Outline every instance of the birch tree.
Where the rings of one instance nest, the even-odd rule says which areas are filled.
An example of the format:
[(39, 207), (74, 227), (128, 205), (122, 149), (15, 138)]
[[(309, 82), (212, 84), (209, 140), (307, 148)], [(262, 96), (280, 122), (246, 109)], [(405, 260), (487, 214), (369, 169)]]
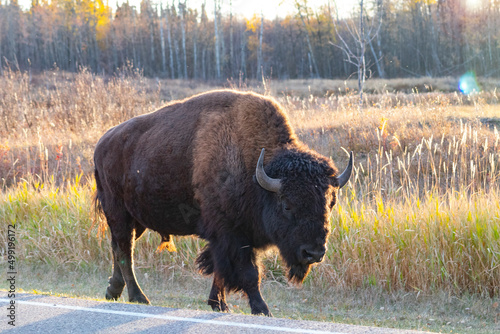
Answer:
[(230, 19), (229, 17), (230, 25), (230, 54), (229, 61), (230, 73), (231, 77), (234, 77), (234, 54), (233, 35), (233, 19), (232, 4), (232, 0), (230, 0), (229, 9), (230, 7)]
[(186, 5), (184, 1), (184, 3), (179, 2), (179, 11), (181, 23), (182, 41), (183, 61), (184, 79), (188, 79), (187, 66), (186, 45), (186, 33), (185, 24), (184, 13)]
[(263, 33), (264, 21), (262, 11), (261, 13), (261, 21), (259, 33), (259, 44), (257, 56), (257, 68), (256, 79), (259, 79), (260, 76), (264, 77), (263, 68), (263, 63), (262, 65), (263, 60), (262, 51)]
[(160, 43), (161, 47), (162, 63), (162, 72), (165, 73), (166, 71), (166, 60), (165, 45), (165, 41), (163, 23), (163, 8), (161, 4), (160, 5)]
[(246, 45), (247, 41), (246, 26), (243, 22), (241, 25), (240, 32), (241, 37), (240, 38), (240, 58), (241, 56), (240, 65), (240, 81), (245, 80), (247, 75), (246, 70)]
[(215, 48), (216, 68), (216, 78), (219, 79), (221, 78), (220, 63), (220, 45), (218, 27), (218, 5), (217, 7), (218, 1), (214, 0), (214, 18)]
[(169, 11), (168, 7), (165, 13), (167, 32), (167, 36), (169, 52), (169, 63), (170, 69), (171, 79), (175, 79), (174, 62), (173, 51), (171, 33), (170, 17), (169, 19), (170, 13), (170, 9)]

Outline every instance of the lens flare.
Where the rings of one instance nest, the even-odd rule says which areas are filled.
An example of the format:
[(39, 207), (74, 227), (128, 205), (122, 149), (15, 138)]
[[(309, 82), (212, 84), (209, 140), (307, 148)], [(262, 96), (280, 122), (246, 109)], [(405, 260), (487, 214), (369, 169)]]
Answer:
[(467, 94), (478, 93), (480, 90), (479, 86), (477, 82), (475, 73), (471, 71), (469, 71), (460, 77), (459, 82), (459, 89), (463, 94)]

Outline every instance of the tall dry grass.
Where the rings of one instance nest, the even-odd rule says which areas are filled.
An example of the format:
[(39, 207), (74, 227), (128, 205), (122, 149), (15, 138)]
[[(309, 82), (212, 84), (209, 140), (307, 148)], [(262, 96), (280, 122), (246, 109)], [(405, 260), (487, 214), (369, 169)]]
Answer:
[[(314, 95), (315, 88), (303, 87), (302, 92), (290, 95), (284, 87), (298, 84), (290, 81), (256, 87), (251, 85), (239, 88), (257, 90), (275, 96), (285, 107), (300, 138), (312, 148), (334, 159), (341, 169), (347, 162), (347, 151), (355, 151), (356, 165), (349, 186), (343, 190), (332, 220), (332, 233), (326, 260), (314, 270), (308, 283), (318, 285), (334, 284), (347, 289), (374, 286), (393, 291), (398, 290), (468, 292), (500, 295), (500, 246), (499, 135), (497, 128), (500, 115), (496, 90), (465, 96), (455, 93), (395, 93), (388, 89), (379, 94), (367, 94), (363, 112), (357, 110), (357, 97), (352, 93)], [(0, 215), (6, 223), (16, 223), (19, 227), (20, 260), (30, 263), (69, 264), (78, 267), (99, 263), (109, 267), (110, 258), (108, 239), (101, 244), (91, 224), (90, 205), (93, 183), (91, 174), (93, 148), (98, 139), (109, 127), (136, 115), (151, 111), (172, 98), (182, 98), (209, 88), (192, 82), (147, 79), (128, 68), (119, 77), (105, 78), (83, 71), (77, 74), (50, 72), (34, 77), (24, 73), (6, 71), (0, 81), (0, 116), (5, 124), (0, 129), (0, 177), (3, 183), (0, 198)], [(147, 233), (136, 252), (138, 268), (151, 267), (166, 271), (176, 268), (195, 272), (193, 259), (204, 241), (190, 238), (176, 238), (178, 252), (174, 254), (155, 254), (159, 239), (154, 233)], [(283, 268), (277, 254), (270, 254), (266, 261), (268, 279), (283, 280)]]
[(167, 80), (162, 82), (145, 78), (136, 70), (126, 67), (115, 77), (101, 77), (84, 70), (76, 74), (57, 71), (47, 72), (35, 76), (25, 73), (6, 70), (0, 78), (0, 186), (10, 186), (26, 176), (33, 176), (44, 181), (52, 177), (59, 183), (83, 173), (85, 179), (92, 170), (93, 148), (99, 137), (109, 128), (134, 116), (152, 111), (162, 105), (167, 100), (181, 98), (207, 90), (208, 86), (180, 80)]

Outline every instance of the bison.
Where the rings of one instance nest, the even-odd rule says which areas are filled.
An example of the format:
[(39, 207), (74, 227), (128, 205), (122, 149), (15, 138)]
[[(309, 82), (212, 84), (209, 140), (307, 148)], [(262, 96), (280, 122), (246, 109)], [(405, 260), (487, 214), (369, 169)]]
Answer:
[(206, 240), (207, 244), (196, 260), (201, 272), (208, 275), (213, 274), (213, 285), (207, 302), (214, 310), (227, 311), (226, 292), (239, 291), (246, 293), (253, 314), (272, 315), (260, 292), (260, 253), (276, 245), (288, 269), (287, 277), (293, 282), (302, 282), (313, 264), (323, 260), (330, 231), (330, 213), (336, 202), (337, 191), (348, 182), (353, 166), (352, 151), (347, 169), (339, 175), (332, 161), (308, 148), (298, 140), (282, 107), (273, 99), (253, 93), (228, 90), (221, 90), (200, 94), (182, 101), (173, 102), (154, 112), (135, 117), (108, 130), (97, 143), (94, 156), (96, 187), (96, 207), (103, 212), (110, 230), (114, 264), (106, 294), (106, 299), (117, 299), (127, 284), (130, 302), (150, 303), (139, 286), (134, 273), (133, 254), (134, 243), (148, 227), (162, 236), (161, 248), (173, 248), (172, 235), (195, 235)]

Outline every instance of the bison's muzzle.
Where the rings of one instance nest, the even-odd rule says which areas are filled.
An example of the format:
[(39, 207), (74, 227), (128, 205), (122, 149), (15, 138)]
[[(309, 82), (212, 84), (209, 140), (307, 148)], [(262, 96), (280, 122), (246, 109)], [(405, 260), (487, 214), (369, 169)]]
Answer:
[(302, 264), (311, 264), (322, 261), (326, 250), (324, 246), (315, 247), (311, 245), (303, 245), (299, 247), (298, 254), (297, 254), (299, 262)]

